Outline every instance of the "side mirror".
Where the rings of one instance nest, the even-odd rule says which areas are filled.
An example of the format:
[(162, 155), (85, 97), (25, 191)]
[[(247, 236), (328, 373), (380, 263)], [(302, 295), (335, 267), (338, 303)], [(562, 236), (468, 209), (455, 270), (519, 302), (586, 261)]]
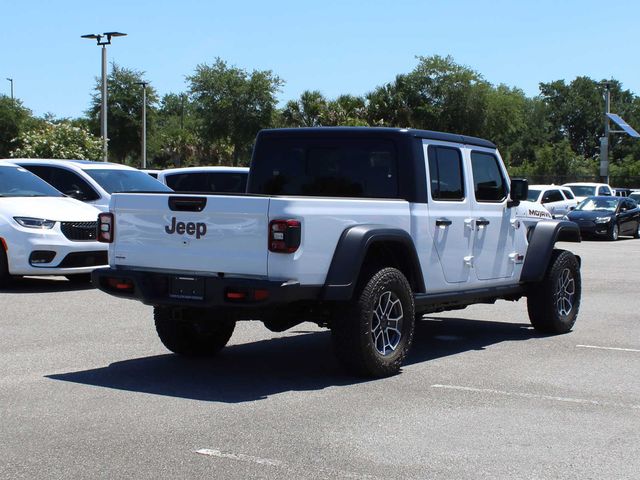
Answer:
[(511, 208), (519, 205), (520, 201), (526, 200), (528, 195), (528, 181), (525, 179), (515, 179), (511, 179), (510, 198), (507, 204), (507, 207)]
[(570, 206), (569, 209), (569, 211), (572, 211), (576, 209), (576, 206)]

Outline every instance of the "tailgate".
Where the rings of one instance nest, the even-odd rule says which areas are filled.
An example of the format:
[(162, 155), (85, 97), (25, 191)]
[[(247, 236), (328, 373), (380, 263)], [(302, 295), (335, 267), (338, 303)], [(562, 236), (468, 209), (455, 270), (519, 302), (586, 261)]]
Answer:
[(114, 194), (109, 208), (115, 215), (115, 240), (110, 249), (110, 265), (115, 266), (125, 266), (200, 273), (217, 273), (267, 276), (267, 246), (269, 197), (259, 197), (200, 195), (137, 194)]

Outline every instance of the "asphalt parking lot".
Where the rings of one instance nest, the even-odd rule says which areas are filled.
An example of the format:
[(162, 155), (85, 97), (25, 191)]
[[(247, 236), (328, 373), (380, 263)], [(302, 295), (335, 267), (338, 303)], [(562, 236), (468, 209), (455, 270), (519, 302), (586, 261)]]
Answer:
[(0, 479), (63, 478), (170, 478), (245, 479), (249, 478), (452, 479), (504, 478), (515, 479), (625, 479), (640, 478), (640, 240), (624, 239), (617, 242), (593, 241), (566, 245), (583, 257), (583, 302), (574, 332), (556, 337), (540, 336), (529, 327), (525, 300), (477, 306), (427, 317), (418, 325), (413, 352), (401, 374), (385, 380), (365, 381), (345, 376), (333, 358), (328, 333), (307, 323), (281, 334), (269, 333), (259, 322), (240, 323), (228, 347), (214, 360), (185, 360), (167, 353), (155, 335), (150, 307), (70, 284), (65, 279), (26, 279), (0, 295)]

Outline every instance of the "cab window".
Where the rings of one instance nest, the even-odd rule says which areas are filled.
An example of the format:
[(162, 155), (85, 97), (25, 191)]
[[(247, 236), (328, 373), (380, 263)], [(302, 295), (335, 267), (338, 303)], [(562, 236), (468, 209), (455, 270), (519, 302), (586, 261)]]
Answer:
[(507, 191), (505, 179), (500, 168), (498, 160), (493, 154), (483, 152), (471, 151), (471, 157), (472, 169), (475, 193), (475, 197), (478, 202), (500, 202), (506, 199)]
[(603, 196), (611, 196), (611, 192), (610, 191), (607, 187), (601, 186), (598, 190), (598, 195)]
[(454, 201), (462, 200), (465, 198), (463, 174), (462, 167), (462, 157), (459, 149), (432, 145), (428, 147), (428, 163), (430, 180), (431, 198), (435, 200)]
[(567, 199), (572, 200), (575, 198), (571, 190), (567, 189), (562, 189), (562, 192)]

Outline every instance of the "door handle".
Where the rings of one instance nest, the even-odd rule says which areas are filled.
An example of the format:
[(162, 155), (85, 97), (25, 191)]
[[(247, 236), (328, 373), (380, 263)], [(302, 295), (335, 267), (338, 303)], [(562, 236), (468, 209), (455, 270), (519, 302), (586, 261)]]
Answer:
[(437, 219), (435, 223), (437, 227), (443, 227), (450, 226), (452, 223), (452, 221), (445, 218), (439, 218), (441, 219)]
[(475, 222), (478, 227), (484, 227), (490, 224), (490, 221), (486, 219), (479, 219)]

